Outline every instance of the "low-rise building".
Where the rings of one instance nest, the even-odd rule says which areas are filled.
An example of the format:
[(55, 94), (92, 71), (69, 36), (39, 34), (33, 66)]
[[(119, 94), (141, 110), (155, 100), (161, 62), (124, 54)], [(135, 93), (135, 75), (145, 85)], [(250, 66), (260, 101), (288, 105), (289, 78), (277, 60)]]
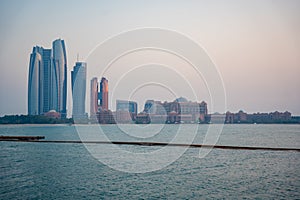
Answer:
[(226, 114), (226, 118), (225, 123), (285, 123), (291, 121), (292, 117), (291, 118), (291, 113), (287, 111), (282, 113), (277, 111), (268, 113), (259, 113), (248, 114), (242, 111), (237, 112), (239, 113), (235, 113), (227, 112)]
[(49, 111), (45, 113), (44, 112), (44, 116), (46, 116), (50, 118), (55, 118), (60, 119), (61, 118), (61, 114), (60, 113), (55, 111), (56, 110), (51, 110)]
[[(144, 107), (144, 111), (142, 112), (149, 114), (151, 119), (153, 118), (152, 122), (158, 123), (159, 121), (165, 121), (165, 123), (181, 123), (179, 122), (186, 123), (207, 123), (208, 116), (207, 103), (203, 101), (201, 103), (193, 102), (189, 101), (182, 97), (178, 98), (172, 102), (164, 102), (152, 100), (147, 100)], [(163, 120), (162, 116), (166, 116), (166, 120)]]

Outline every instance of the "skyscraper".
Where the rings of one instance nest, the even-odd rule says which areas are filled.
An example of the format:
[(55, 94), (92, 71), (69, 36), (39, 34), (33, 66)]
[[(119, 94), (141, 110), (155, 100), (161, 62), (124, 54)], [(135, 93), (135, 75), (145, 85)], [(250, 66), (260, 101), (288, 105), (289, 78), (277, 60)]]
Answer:
[(95, 76), (91, 81), (90, 96), (90, 116), (95, 116), (97, 112), (98, 108), (98, 80)]
[(41, 96), (41, 89), (39, 81), (41, 80), (41, 70), (40, 70), (42, 66), (42, 58), (38, 50), (41, 47), (34, 47), (32, 52), (30, 56), (29, 72), (28, 81), (28, 114), (31, 115), (39, 115), (41, 112), (40, 104), (39, 104)]
[(29, 70), (28, 83), (28, 115), (39, 115), (47, 112), (53, 108), (50, 106), (51, 98), (50, 91), (51, 93), (51, 79), (50, 81), (51, 74), (50, 69), (51, 71), (51, 49), (44, 49), (43, 47), (35, 46), (30, 56)]
[(56, 39), (52, 45), (52, 49), (45, 49), (42, 47), (37, 46), (33, 48), (33, 50), (30, 56), (29, 70), (28, 81), (28, 115), (38, 115), (43, 114), (51, 110), (57, 111), (61, 113), (62, 118), (66, 118), (66, 108), (67, 86), (67, 76), (66, 72), (67, 70), (66, 53), (64, 41), (60, 39)]
[(85, 113), (85, 107), (86, 87), (86, 76), (87, 64), (83, 62), (76, 62), (75, 67), (74, 65), (73, 70), (71, 73), (72, 91), (73, 107), (72, 114), (73, 118), (77, 118), (82, 119), (80, 118), (85, 118), (86, 114)]
[(53, 64), (51, 76), (52, 80), (52, 95), (53, 99), (52, 103), (53, 109), (61, 113), (63, 119), (64, 118), (66, 117), (66, 111), (67, 89), (67, 62), (65, 45), (64, 40), (58, 39), (54, 41), (53, 41), (52, 45), (53, 51)]
[(99, 106), (100, 104), (101, 109), (106, 110), (108, 110), (108, 80), (104, 77), (102, 77), (100, 84), (100, 90), (99, 97), (98, 97), (100, 101), (100, 102)]
[(51, 83), (51, 78), (52, 72), (51, 74), (52, 62), (52, 50), (50, 49), (46, 49), (42, 48), (40, 49), (40, 53), (42, 56), (42, 60), (41, 77), (41, 84), (42, 94), (40, 102), (41, 109), (41, 113), (40, 114), (48, 112), (50, 110), (54, 110), (58, 111), (51, 105), (52, 100), (51, 91), (52, 90)]

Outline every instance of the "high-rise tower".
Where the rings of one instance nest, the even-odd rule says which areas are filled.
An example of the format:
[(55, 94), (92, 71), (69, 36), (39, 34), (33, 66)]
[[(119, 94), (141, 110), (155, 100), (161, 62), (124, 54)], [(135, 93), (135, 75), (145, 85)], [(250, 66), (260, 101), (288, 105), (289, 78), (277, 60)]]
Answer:
[(52, 53), (53, 58), (53, 64), (51, 76), (52, 80), (52, 97), (53, 97), (51, 106), (57, 111), (61, 113), (62, 118), (66, 118), (66, 111), (67, 89), (67, 62), (65, 45), (64, 40), (58, 39), (52, 42), (53, 54)]
[(43, 64), (42, 59), (42, 57), (39, 51), (42, 48), (37, 46), (38, 47), (34, 47), (32, 52), (30, 56), (29, 72), (28, 81), (28, 114), (31, 115), (39, 115), (41, 112), (40, 101), (42, 94), (42, 89), (41, 85), (39, 81), (41, 80), (41, 69)]
[(97, 112), (98, 108), (98, 80), (95, 76), (91, 81), (90, 96), (90, 116), (95, 116)]
[(66, 109), (67, 87), (67, 70), (66, 53), (64, 41), (60, 39), (56, 39), (52, 45), (52, 49), (45, 49), (42, 47), (37, 46), (33, 48), (33, 50), (30, 56), (29, 70), (28, 81), (28, 115), (38, 115), (43, 114), (51, 110), (55, 110), (61, 113), (61, 115), (64, 119), (66, 116)]
[(82, 119), (80, 118), (85, 118), (86, 114), (85, 113), (86, 85), (86, 76), (87, 64), (83, 62), (76, 62), (72, 72), (71, 71), (72, 91), (73, 107), (72, 114), (73, 118), (77, 118)]
[(29, 70), (28, 81), (28, 115), (39, 115), (49, 111), (51, 109), (50, 105), (51, 97), (50, 93), (52, 88), (50, 79), (51, 75), (51, 65), (52, 61), (51, 54), (51, 49), (44, 49), (43, 47), (35, 46), (30, 56)]
[(102, 77), (100, 84), (100, 93), (99, 93), (100, 107), (104, 110), (108, 110), (108, 80), (104, 77)]
[(54, 109), (51, 105), (51, 102), (53, 97), (51, 96), (51, 92), (53, 89), (51, 85), (52, 84), (51, 80), (52, 72), (51, 74), (52, 64), (52, 50), (50, 49), (46, 49), (42, 48), (40, 49), (40, 53), (42, 56), (42, 60), (41, 77), (42, 98), (40, 103), (42, 114)]

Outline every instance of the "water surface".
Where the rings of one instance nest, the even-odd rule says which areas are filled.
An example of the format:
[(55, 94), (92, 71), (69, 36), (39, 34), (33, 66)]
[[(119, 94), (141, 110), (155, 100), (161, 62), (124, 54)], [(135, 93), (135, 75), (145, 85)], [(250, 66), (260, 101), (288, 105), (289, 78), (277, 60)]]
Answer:
[[(138, 174), (121, 172), (110, 168), (95, 159), (82, 144), (25, 143), (15, 142), (0, 142), (0, 178), (1, 182), (0, 199), (121, 199), (141, 199), (145, 198), (156, 199), (160, 198), (169, 199), (227, 198), (232, 199), (243, 198), (272, 199), (276, 198), (293, 199), (300, 199), (300, 156), (299, 152), (227, 150), (214, 149), (204, 158), (198, 158), (199, 149), (189, 149), (177, 160), (168, 166), (160, 170), (151, 172)], [(222, 145), (251, 146), (283, 147), (300, 148), (300, 125), (225, 125), (217, 144)], [(6, 125), (0, 127), (0, 135), (45, 135), (47, 140), (80, 140), (74, 126), (60, 126)], [(111, 140), (120, 141), (149, 141), (166, 142), (171, 141), (178, 128), (174, 125), (165, 126), (159, 134), (152, 134), (150, 130), (144, 131), (144, 135), (150, 134), (150, 137), (135, 137), (122, 132), (116, 125), (106, 125), (102, 128)], [(207, 129), (207, 125), (201, 125), (193, 143), (202, 143)], [(138, 146), (132, 147), (124, 146), (127, 151), (149, 151), (152, 147), (142, 147)], [(188, 137), (194, 125), (183, 125)], [(87, 134), (93, 135), (93, 128), (85, 126)], [(134, 130), (133, 126), (125, 130)]]

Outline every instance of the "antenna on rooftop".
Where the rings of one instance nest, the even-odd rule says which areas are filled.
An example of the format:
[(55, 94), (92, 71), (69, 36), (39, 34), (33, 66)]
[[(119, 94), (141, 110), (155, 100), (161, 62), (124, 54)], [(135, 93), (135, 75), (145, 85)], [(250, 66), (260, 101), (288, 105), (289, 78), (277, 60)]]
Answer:
[(77, 53), (77, 62), (79, 62), (79, 53)]

